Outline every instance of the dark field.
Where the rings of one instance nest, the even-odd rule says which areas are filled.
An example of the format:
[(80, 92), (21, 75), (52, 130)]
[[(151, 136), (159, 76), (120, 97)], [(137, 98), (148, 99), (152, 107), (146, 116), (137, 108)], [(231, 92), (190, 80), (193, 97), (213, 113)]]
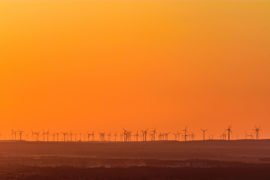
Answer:
[(0, 180), (5, 179), (91, 179), (189, 179), (211, 179), (215, 180), (232, 179), (243, 179), (247, 180), (252, 179), (270, 179), (270, 140), (264, 140), (256, 141), (248, 140), (240, 141), (196, 141), (183, 143), (170, 141), (166, 142), (112, 143), (90, 142), (92, 143), (67, 143), (23, 142), (0, 142)]
[(169, 179), (192, 180), (269, 180), (270, 178), (269, 168), (160, 168), (144, 167), (122, 168), (83, 168), (61, 167), (52, 168), (50, 167), (20, 167), (7, 172), (1, 175), (1, 179), (11, 179), (34, 180), (74, 180), (81, 179), (79, 180), (90, 179), (130, 179), (134, 180), (139, 179)]

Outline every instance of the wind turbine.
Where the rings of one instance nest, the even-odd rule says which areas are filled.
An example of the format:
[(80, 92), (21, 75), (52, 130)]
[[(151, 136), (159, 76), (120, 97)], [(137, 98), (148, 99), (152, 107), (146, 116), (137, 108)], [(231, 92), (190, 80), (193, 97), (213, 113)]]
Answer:
[(123, 134), (124, 142), (131, 141), (131, 137), (132, 135), (131, 131), (127, 131), (126, 129), (123, 129)]
[(208, 129), (201, 129), (201, 130), (203, 134), (203, 139), (205, 142), (205, 137), (207, 130)]
[[(18, 130), (20, 131), (17, 131), (19, 135), (19, 141), (22, 141), (22, 138), (24, 131)], [(16, 133), (16, 132), (15, 131), (15, 133)]]
[(190, 136), (192, 141), (193, 141), (195, 136), (193, 132), (191, 132)]
[(48, 129), (45, 133), (47, 143), (49, 140), (50, 133)]
[(153, 129), (150, 134), (151, 138), (151, 141), (155, 141), (156, 139), (156, 129)]
[(87, 136), (88, 142), (90, 142), (90, 138), (92, 134), (89, 132), (88, 131)]
[(105, 141), (105, 132), (101, 132), (99, 133), (100, 139), (100, 141)]
[(221, 134), (221, 138), (222, 140), (226, 140), (226, 132), (225, 131)]
[(66, 142), (66, 138), (68, 134), (67, 132), (62, 132), (63, 137), (63, 141)]
[(231, 136), (232, 132), (231, 127), (230, 125), (226, 130), (227, 131), (227, 135), (229, 142), (231, 140)]
[(186, 143), (188, 135), (188, 133), (187, 135), (188, 131), (187, 126), (183, 131), (184, 140)]
[(255, 130), (255, 134), (257, 141), (259, 138), (261, 129), (259, 127), (255, 127), (254, 132)]
[(127, 130), (123, 129), (123, 141), (126, 142), (128, 138), (127, 137)]
[(127, 134), (127, 139), (128, 141), (132, 141), (132, 131), (128, 131)]
[(95, 134), (93, 130), (92, 132), (92, 141), (96, 140), (95, 139)]
[(147, 130), (142, 130), (142, 137), (143, 141), (147, 141), (147, 136), (148, 130), (146, 129)]
[(42, 141), (44, 142), (46, 139), (46, 132), (44, 130), (41, 135), (42, 135)]
[(139, 132), (137, 131), (135, 135), (134, 134), (135, 137), (135, 139), (138, 143), (139, 139)]

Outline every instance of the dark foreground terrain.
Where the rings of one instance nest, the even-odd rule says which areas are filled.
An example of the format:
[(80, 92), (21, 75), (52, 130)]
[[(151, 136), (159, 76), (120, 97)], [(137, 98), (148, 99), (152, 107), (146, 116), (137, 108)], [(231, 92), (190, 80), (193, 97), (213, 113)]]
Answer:
[(114, 179), (112, 180), (125, 179), (135, 180), (144, 179), (152, 179), (156, 180), (163, 179), (196, 180), (270, 180), (270, 168), (262, 168), (264, 167), (252, 168), (160, 168), (144, 167), (122, 168), (84, 168), (62, 167), (42, 167), (21, 167), (5, 173), (1, 175), (1, 179), (6, 180), (4, 179), (17, 180), (17, 179), (24, 180), (82, 180), (95, 179), (99, 180), (103, 179)]
[(249, 140), (243, 140), (241, 141), (213, 141), (175, 142), (171, 141), (165, 142), (110, 143), (92, 142), (87, 143), (77, 142), (68, 143), (42, 142), (0, 142), (0, 180), (4, 180), (8, 179), (13, 180), (27, 179), (32, 180), (57, 180), (61, 179), (65, 180), (90, 179), (153, 179), (212, 180), (234, 180), (238, 179), (249, 180), (270, 180), (270, 140), (264, 140), (259, 141)]

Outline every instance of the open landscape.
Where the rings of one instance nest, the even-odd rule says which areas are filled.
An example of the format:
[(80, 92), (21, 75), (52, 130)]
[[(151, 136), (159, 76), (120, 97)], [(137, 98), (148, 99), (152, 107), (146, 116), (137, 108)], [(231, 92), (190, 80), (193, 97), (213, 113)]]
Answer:
[(270, 180), (270, 11), (270, 0), (0, 0), (0, 180)]
[(177, 141), (152, 142), (68, 142), (25, 142), (3, 141), (0, 144), (0, 179), (103, 179), (257, 179), (270, 179), (270, 140), (242, 140), (230, 141), (212, 140), (208, 141), (176, 142)]

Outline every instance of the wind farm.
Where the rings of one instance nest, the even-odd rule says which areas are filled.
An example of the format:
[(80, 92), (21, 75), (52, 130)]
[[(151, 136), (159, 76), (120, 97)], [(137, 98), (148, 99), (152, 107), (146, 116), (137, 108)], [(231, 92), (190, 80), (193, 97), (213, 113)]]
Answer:
[(96, 130), (93, 128), (83, 131), (61, 130), (56, 131), (48, 129), (44, 130), (33, 130), (29, 131), (20, 129), (13, 129), (8, 133), (0, 133), (0, 179), (10, 179), (19, 180), (25, 178), (31, 180), (46, 178), (59, 180), (64, 177), (71, 180), (76, 179), (136, 179), (156, 179), (156, 177), (167, 180), (168, 179), (210, 179), (233, 180), (237, 177), (247, 180), (252, 180), (259, 177), (262, 179), (270, 177), (269, 171), (270, 167), (270, 139), (264, 136), (263, 130), (260, 126), (256, 125), (247, 129), (243, 134), (239, 133), (231, 124), (218, 131), (211, 132), (211, 128), (204, 127), (197, 129), (187, 126), (176, 128), (179, 130), (160, 130), (157, 128), (145, 128), (132, 130), (125, 128), (121, 128), (117, 131), (109, 130)]
[[(34, 133), (33, 141), (18, 137), (12, 140), (0, 140), (0, 179), (41, 179), (48, 176), (52, 179), (60, 179), (64, 177), (67, 179), (93, 178), (112, 179), (155, 179), (156, 175), (163, 179), (178, 178), (187, 178), (198, 179), (207, 177), (201, 171), (207, 172), (207, 176), (213, 179), (234, 179), (235, 175), (248, 180), (257, 177), (269, 177), (270, 159), (270, 140), (257, 138), (235, 139), (232, 136), (225, 139), (208, 139), (203, 137), (199, 140), (193, 139), (191, 135), (185, 136), (190, 131), (184, 131), (182, 137), (178, 138), (178, 132), (176, 139), (170, 139), (169, 132), (157, 132), (156, 139), (152, 136), (155, 130), (149, 130), (149, 137), (145, 135), (145, 129), (139, 137), (137, 133), (132, 134), (127, 130), (123, 130), (118, 139), (118, 134), (114, 133), (114, 138), (108, 133), (104, 132), (96, 133), (92, 131), (87, 133), (60, 133), (57, 139), (55, 135), (58, 133), (53, 132), (51, 137), (47, 138), (47, 133), (43, 139), (42, 134), (40, 138)], [(92, 134), (99, 134), (96, 138)], [(227, 175), (223, 174), (226, 170)]]
[(0, 0), (0, 180), (240, 180), (270, 180), (270, 18), (270, 0), (264, 0), (27, 0)]
[[(44, 131), (33, 131), (29, 132), (20, 130), (11, 130), (10, 134), (1, 133), (0, 141), (13, 141), (17, 142), (21, 141), (38, 142), (143, 142), (174, 141), (178, 142), (197, 141), (203, 141), (210, 140), (221, 141), (228, 140), (226, 141), (237, 140), (257, 140), (264, 139), (262, 135), (261, 129), (256, 126), (252, 129), (250, 134), (244, 134), (240, 137), (233, 137), (232, 127), (228, 126), (224, 131), (221, 136), (210, 134), (211, 132), (208, 131), (208, 129), (201, 129), (201, 135), (197, 135), (191, 130), (186, 127), (182, 130), (176, 131), (177, 132), (158, 131), (156, 128), (150, 129), (131, 131), (124, 129), (122, 131), (111, 133), (111, 131), (100, 131), (100, 132), (92, 130), (85, 132), (59, 131), (54, 131), (52, 132), (48, 130)], [(98, 134), (98, 137), (95, 137), (95, 134)]]

